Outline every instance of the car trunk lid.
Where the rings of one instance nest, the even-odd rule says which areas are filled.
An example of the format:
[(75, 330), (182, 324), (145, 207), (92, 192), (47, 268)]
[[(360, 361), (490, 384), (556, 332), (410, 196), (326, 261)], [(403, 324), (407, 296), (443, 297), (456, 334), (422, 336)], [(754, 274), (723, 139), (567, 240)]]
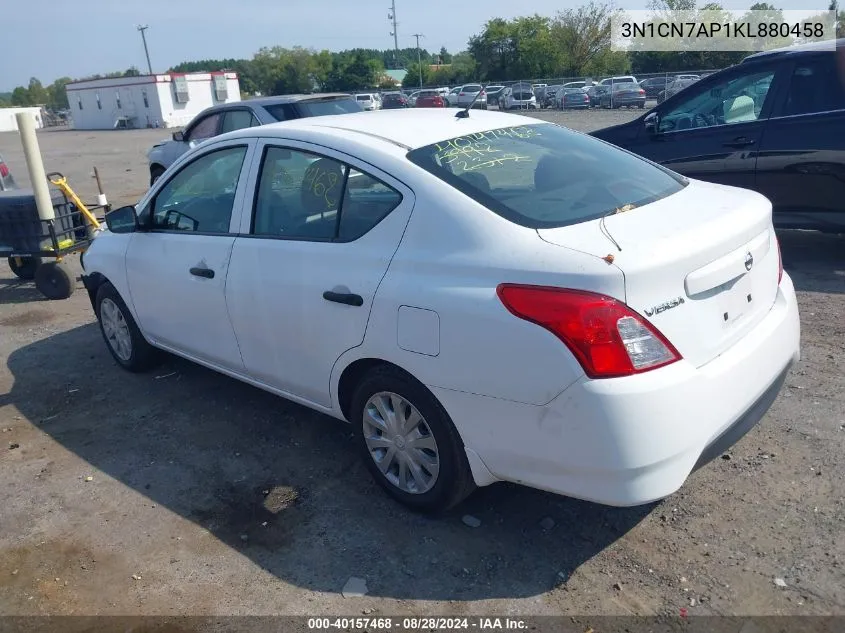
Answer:
[(776, 241), (771, 222), (771, 204), (763, 197), (751, 191), (692, 181), (682, 191), (653, 203), (595, 220), (560, 228), (538, 230), (540, 237), (548, 242), (598, 256), (621, 269), (625, 278), (625, 302), (657, 327), (688, 361), (698, 367), (719, 356), (751, 330), (772, 309), (777, 293), (779, 261)]

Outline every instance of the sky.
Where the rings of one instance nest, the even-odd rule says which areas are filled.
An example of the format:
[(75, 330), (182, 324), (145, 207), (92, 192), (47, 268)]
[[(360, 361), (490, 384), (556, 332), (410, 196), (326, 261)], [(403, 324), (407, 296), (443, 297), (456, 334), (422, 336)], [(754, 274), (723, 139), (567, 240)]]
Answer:
[[(179, 62), (215, 58), (250, 58), (261, 46), (301, 46), (318, 49), (339, 50), (359, 47), (380, 49), (393, 48), (392, 26), (388, 19), (390, 0), (193, 0), (145, 0), (131, 3), (118, 0), (51, 0), (50, 10), (41, 10), (47, 5), (19, 0), (0, 0), (0, 91), (9, 91), (37, 76), (45, 86), (61, 76), (76, 77), (125, 70), (133, 65), (146, 72), (146, 61), (138, 25), (149, 25), (146, 32), (153, 72), (163, 72)], [(421, 46), (434, 52), (444, 46), (452, 53), (466, 48), (469, 37), (482, 31), (484, 23), (495, 16), (507, 18), (535, 14), (548, 15), (583, 4), (582, 0), (396, 0), (400, 48), (416, 46), (412, 33), (422, 33)], [(787, 5), (768, 0), (782, 9), (822, 10), (828, 7), (829, 0), (793, 0)], [(617, 8), (646, 9), (647, 0), (615, 0)], [(725, 9), (747, 9), (754, 0), (722, 0)]]

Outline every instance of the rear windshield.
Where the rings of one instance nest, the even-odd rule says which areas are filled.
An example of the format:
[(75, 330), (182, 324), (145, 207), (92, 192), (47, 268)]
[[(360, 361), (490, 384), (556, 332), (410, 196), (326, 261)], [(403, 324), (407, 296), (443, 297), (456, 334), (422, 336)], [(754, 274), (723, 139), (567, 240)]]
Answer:
[(512, 94), (514, 99), (519, 100), (530, 100), (534, 95), (533, 91), (527, 90), (513, 90)]
[(356, 98), (357, 101), (367, 101), (371, 100), (371, 97), (368, 95), (357, 95)]
[(479, 85), (467, 85), (463, 87), (462, 92), (471, 93), (476, 93), (481, 91), (483, 86)]
[(298, 116), (307, 117), (342, 114), (357, 112), (361, 112), (362, 108), (353, 98), (348, 98), (302, 101), (297, 103), (271, 105), (264, 108), (277, 120), (281, 121), (296, 118), (297, 114), (290, 112), (294, 107), (298, 112)]
[(627, 205), (642, 206), (666, 197), (682, 189), (687, 181), (681, 176), (632, 154), (596, 139), (552, 124), (539, 124), (504, 128), (458, 137), (411, 151), (408, 155), (409, 160), (503, 217), (519, 225), (532, 228), (551, 228), (565, 226), (599, 218)]

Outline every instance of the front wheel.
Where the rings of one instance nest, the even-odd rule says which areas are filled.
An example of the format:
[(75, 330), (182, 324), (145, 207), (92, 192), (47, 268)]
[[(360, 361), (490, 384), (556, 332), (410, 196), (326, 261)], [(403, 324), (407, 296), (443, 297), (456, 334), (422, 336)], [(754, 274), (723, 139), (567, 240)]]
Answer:
[(123, 300), (111, 283), (105, 282), (99, 288), (95, 302), (95, 311), (103, 337), (112, 356), (122, 367), (132, 372), (141, 372), (154, 366), (159, 359), (159, 352), (146, 341)]
[(369, 471), (379, 484), (394, 498), (414, 510), (431, 513), (443, 512), (459, 504), (474, 490), (475, 486), (461, 439), (447, 413), (434, 396), (426, 387), (398, 368), (383, 366), (370, 371), (358, 385), (352, 399), (350, 421), (354, 428), (360, 451)]
[(42, 262), (36, 269), (34, 277), (36, 288), (41, 293), (47, 298), (53, 300), (61, 300), (69, 298), (72, 294), (75, 288), (75, 279), (66, 263), (59, 261)]

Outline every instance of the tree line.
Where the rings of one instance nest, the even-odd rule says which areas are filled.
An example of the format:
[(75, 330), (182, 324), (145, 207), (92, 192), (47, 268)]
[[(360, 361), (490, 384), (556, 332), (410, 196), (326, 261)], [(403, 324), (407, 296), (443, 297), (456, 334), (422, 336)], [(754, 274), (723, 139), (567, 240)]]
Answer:
[[(611, 4), (595, 0), (581, 7), (562, 11), (553, 16), (530, 15), (512, 19), (494, 18), (487, 21), (481, 32), (470, 37), (466, 50), (452, 54), (444, 48), (434, 52), (423, 49), (405, 48), (398, 51), (360, 48), (336, 52), (300, 47), (287, 48), (279, 46), (261, 49), (250, 59), (212, 59), (183, 62), (171, 68), (170, 72), (209, 72), (225, 70), (237, 72), (244, 95), (270, 95), (322, 91), (351, 91), (369, 88), (390, 89), (397, 85), (385, 72), (390, 68), (406, 70), (405, 85), (453, 85), (471, 81), (494, 82), (524, 79), (600, 76), (628, 73), (643, 74), (720, 68), (739, 62), (747, 53), (735, 51), (637, 51), (637, 43), (627, 51), (614, 51), (611, 47), (611, 19), (614, 10)], [(52, 109), (68, 108), (65, 86), (71, 79), (63, 76), (46, 87), (36, 78), (10, 93), (0, 93), (0, 105), (44, 105)], [(652, 0), (651, 8), (657, 11), (696, 11), (696, 0)], [(832, 0), (829, 7), (837, 17), (837, 37), (845, 37), (845, 11), (840, 10), (837, 0)], [(780, 10), (767, 3), (755, 3), (749, 10), (768, 12), (773, 22), (783, 17)], [(84, 79), (140, 75), (138, 69), (133, 67), (125, 71), (92, 76)], [(712, 2), (702, 6), (701, 10), (722, 11), (720, 4)]]

